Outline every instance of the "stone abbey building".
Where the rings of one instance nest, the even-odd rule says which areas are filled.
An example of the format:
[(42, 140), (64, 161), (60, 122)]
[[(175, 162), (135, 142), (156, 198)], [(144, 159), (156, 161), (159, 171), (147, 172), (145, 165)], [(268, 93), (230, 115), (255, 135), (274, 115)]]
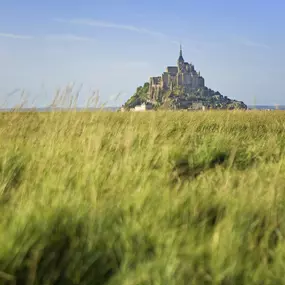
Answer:
[(204, 77), (200, 76), (200, 72), (196, 71), (192, 63), (185, 62), (182, 53), (182, 49), (180, 45), (180, 55), (177, 62), (177, 66), (171, 66), (167, 67), (166, 71), (161, 76), (155, 77), (151, 77), (149, 84), (149, 98), (154, 101), (159, 95), (162, 90), (166, 91), (171, 90), (178, 87), (184, 88), (189, 91), (206, 86), (205, 85)]
[(139, 111), (144, 111), (153, 109), (158, 110), (158, 109), (183, 110), (230, 109), (228, 110), (237, 109), (247, 109), (247, 106), (241, 101), (231, 99), (205, 86), (205, 79), (195, 69), (192, 63), (185, 62), (182, 53), (182, 49), (180, 45), (180, 54), (177, 62), (177, 66), (168, 66), (161, 76), (155, 77), (150, 77), (150, 80), (143, 85), (138, 87), (134, 95), (130, 98), (128, 100), (123, 107), (124, 110)]

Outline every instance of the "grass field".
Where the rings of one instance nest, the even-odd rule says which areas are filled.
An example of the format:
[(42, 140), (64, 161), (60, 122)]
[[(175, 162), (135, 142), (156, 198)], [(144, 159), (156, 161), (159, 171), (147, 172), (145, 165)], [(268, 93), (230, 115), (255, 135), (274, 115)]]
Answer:
[(285, 284), (285, 112), (242, 111), (230, 112), (178, 112), (114, 113), (108, 112), (0, 113), (0, 284), (40, 285), (111, 284), (136, 285), (229, 284)]

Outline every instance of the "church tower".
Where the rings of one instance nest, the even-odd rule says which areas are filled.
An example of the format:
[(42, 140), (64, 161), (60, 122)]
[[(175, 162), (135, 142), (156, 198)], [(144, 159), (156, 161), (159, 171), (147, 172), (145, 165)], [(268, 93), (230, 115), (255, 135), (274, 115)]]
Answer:
[(184, 69), (184, 60), (182, 52), (182, 47), (180, 44), (180, 54), (178, 59), (177, 64), (179, 71), (183, 71)]

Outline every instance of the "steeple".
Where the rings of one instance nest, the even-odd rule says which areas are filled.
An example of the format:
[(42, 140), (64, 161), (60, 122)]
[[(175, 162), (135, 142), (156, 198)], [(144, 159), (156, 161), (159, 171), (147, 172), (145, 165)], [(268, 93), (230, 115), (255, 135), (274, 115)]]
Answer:
[(182, 46), (180, 43), (180, 52), (178, 60), (179, 61), (177, 62), (184, 63), (184, 60), (182, 52)]
[(182, 70), (184, 66), (184, 59), (182, 53), (182, 47), (180, 43), (180, 52), (179, 57), (177, 63), (177, 64), (179, 68), (179, 70)]

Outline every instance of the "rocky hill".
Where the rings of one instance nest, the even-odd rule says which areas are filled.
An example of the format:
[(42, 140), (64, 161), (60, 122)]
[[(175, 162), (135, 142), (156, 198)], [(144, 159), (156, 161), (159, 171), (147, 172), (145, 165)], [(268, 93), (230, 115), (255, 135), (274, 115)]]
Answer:
[(234, 100), (222, 95), (218, 92), (216, 92), (206, 87), (197, 88), (197, 89), (189, 91), (185, 88), (181, 87), (176, 87), (171, 90), (160, 90), (154, 103), (149, 96), (149, 83), (147, 82), (142, 86), (138, 87), (134, 95), (125, 103), (123, 107), (128, 110), (134, 107), (143, 103), (152, 103), (155, 109), (170, 109), (174, 110), (185, 109), (196, 109), (200, 107), (198, 106), (203, 106), (207, 109), (247, 109), (245, 102)]

